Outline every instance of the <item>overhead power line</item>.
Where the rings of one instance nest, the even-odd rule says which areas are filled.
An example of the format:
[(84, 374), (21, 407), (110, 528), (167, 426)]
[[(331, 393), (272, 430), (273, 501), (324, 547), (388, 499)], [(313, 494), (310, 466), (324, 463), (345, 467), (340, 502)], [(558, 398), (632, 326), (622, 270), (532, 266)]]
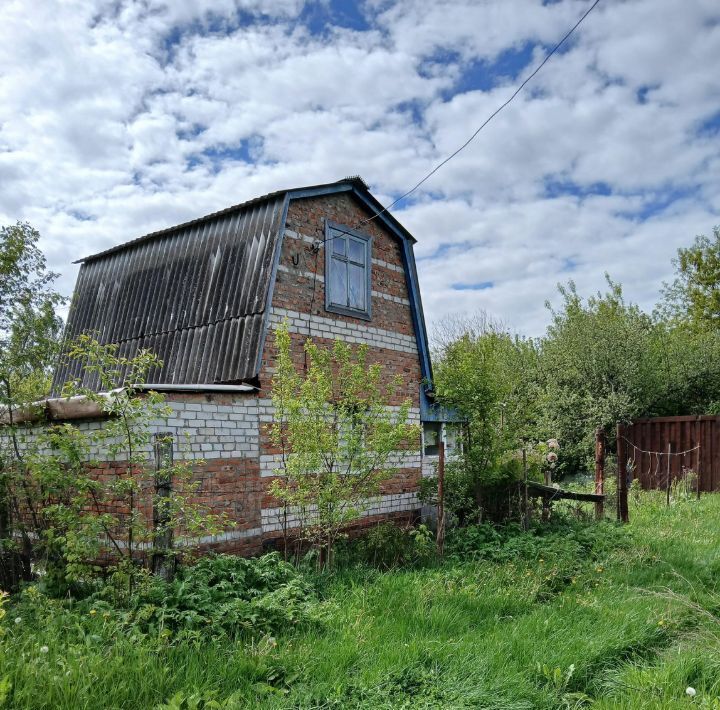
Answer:
[(526, 77), (511, 96), (492, 113), (488, 117), (466, 141), (451, 154), (439, 163), (416, 184), (410, 189), (373, 216), (362, 221), (357, 226), (361, 226), (375, 219), (389, 210), (399, 202), (412, 194), (432, 176), (467, 147), (488, 124), (505, 108), (512, 102), (523, 89), (538, 73), (549, 60), (562, 46), (600, 2), (600, 0), (595, 0), (592, 4), (576, 23), (552, 49), (530, 75)]

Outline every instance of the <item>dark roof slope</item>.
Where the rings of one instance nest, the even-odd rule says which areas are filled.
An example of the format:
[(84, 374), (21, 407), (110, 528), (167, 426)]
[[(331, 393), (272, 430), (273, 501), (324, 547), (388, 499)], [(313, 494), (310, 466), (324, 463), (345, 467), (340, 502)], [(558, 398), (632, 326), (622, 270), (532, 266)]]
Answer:
[[(118, 343), (121, 356), (133, 357), (142, 347), (152, 350), (163, 362), (162, 370), (153, 374), (153, 383), (201, 383), (236, 382), (251, 379), (256, 373), (268, 289), (272, 274), (275, 248), (281, 231), (285, 193), (275, 193), (204, 218), (135, 240), (84, 260), (78, 278), (66, 329), (68, 340), (88, 331), (104, 343)], [(53, 391), (57, 395), (66, 381), (79, 377), (84, 386), (97, 389), (97, 380), (76, 361), (58, 365), (54, 376)]]

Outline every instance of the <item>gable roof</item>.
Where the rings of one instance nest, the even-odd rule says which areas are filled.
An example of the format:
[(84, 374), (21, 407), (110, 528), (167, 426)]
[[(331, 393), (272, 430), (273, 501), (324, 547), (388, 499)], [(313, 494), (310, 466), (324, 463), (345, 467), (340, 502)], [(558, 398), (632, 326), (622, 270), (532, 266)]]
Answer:
[[(259, 372), (273, 288), (289, 200), (351, 191), (375, 214), (384, 210), (359, 177), (331, 183), (275, 192), (179, 225), (157, 231), (82, 259), (66, 328), (66, 339), (71, 340), (83, 333), (92, 333), (101, 343), (117, 343), (120, 356), (131, 357), (144, 348), (156, 353), (164, 365), (150, 376), (152, 384), (203, 384), (252, 382)], [(405, 245), (406, 264), (417, 292), (416, 329), (426, 351), (426, 337), (411, 247), (414, 237), (386, 211), (379, 218)], [(85, 387), (98, 389), (96, 374), (85, 371), (79, 361), (60, 362), (54, 374), (52, 392), (59, 395), (65, 382), (78, 378)]]

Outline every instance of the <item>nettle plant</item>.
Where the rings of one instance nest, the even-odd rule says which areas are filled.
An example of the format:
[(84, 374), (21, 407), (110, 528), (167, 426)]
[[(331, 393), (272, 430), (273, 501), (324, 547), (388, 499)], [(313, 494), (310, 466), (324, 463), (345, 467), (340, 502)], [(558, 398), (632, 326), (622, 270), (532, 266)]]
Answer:
[(291, 340), (287, 326), (283, 324), (276, 331), (277, 360), (272, 385), (272, 399), (275, 410), (274, 421), (268, 432), (272, 444), (280, 453), (281, 462), (269, 490), (281, 507), (280, 517), (286, 556), (291, 538), (301, 545), (308, 544), (317, 552), (318, 566), (331, 565), (334, 545), (349, 525), (358, 520), (371, 502), (380, 492), (381, 483), (391, 477), (398, 453), (417, 447), (420, 436), (419, 425), (411, 423), (409, 398), (396, 408), (389, 405), (402, 389), (402, 378), (393, 378), (387, 386), (383, 384), (381, 365), (368, 363), (368, 346), (361, 345), (354, 349), (337, 339), (330, 349), (320, 348), (309, 339), (305, 343), (305, 367), (296, 367), (291, 357)]
[[(68, 423), (50, 427), (39, 436), (27, 460), (35, 495), (39, 498), (35, 508), (39, 517), (35, 522), (47, 570), (71, 583), (98, 569), (93, 562), (102, 557), (129, 567), (149, 553), (153, 569), (167, 576), (179, 551), (172, 547), (173, 533), (178, 530), (189, 541), (202, 535), (216, 534), (231, 525), (225, 516), (212, 513), (207, 507), (196, 502), (200, 483), (194, 475), (192, 463), (172, 454), (173, 440), (156, 431), (172, 412), (161, 393), (144, 389), (149, 373), (162, 365), (155, 354), (143, 349), (133, 358), (119, 357), (116, 345), (101, 344), (88, 335), (82, 335), (68, 348), (68, 357), (81, 362), (85, 371), (95, 373), (98, 386), (92, 389), (71, 381), (64, 389), (63, 396), (81, 396), (96, 404), (105, 416), (100, 428), (85, 430)], [(110, 472), (96, 459), (100, 457), (115, 464)], [(182, 545), (183, 552), (192, 552), (192, 544)]]

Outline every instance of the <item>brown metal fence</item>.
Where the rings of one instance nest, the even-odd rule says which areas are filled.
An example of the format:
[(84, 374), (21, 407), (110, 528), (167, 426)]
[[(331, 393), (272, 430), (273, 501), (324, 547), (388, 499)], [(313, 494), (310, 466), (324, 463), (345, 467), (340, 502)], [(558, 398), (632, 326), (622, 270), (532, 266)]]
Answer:
[(699, 490), (703, 492), (720, 491), (720, 416), (677, 416), (636, 420), (631, 425), (618, 425), (618, 437), (623, 437), (625, 441), (619, 441), (618, 454), (622, 450), (626, 460), (632, 464), (632, 477), (638, 479), (644, 489), (657, 488), (664, 489), (668, 481), (668, 468), (670, 481), (684, 478), (688, 471), (694, 471), (698, 476)]

